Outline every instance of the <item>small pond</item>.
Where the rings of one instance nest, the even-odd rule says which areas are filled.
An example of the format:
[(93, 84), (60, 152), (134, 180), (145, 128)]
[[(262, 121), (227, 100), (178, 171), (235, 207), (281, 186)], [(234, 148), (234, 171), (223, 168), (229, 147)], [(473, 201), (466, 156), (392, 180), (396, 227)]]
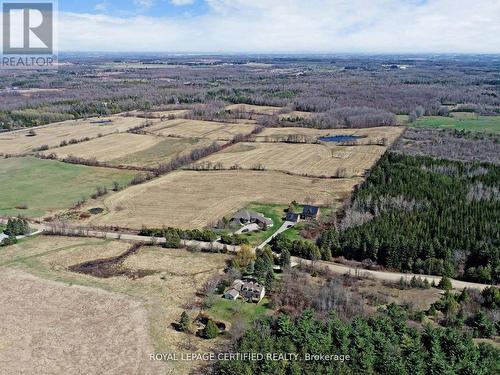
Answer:
[(92, 208), (88, 210), (90, 214), (95, 215), (102, 214), (100, 213), (104, 212), (104, 210), (103, 208)]
[(320, 136), (319, 141), (324, 142), (335, 142), (339, 143), (346, 142), (352, 142), (357, 140), (361, 138), (361, 137), (353, 135), (335, 135), (333, 136), (329, 136), (321, 137)]

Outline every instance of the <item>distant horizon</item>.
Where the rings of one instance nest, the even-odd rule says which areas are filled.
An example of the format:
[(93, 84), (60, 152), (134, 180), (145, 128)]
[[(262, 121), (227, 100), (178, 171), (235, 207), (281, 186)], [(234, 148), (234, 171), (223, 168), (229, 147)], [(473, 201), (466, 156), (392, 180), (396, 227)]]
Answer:
[(421, 57), (444, 56), (442, 57), (465, 56), (471, 56), (500, 57), (500, 52), (426, 52), (414, 53), (392, 52), (302, 52), (234, 52), (230, 51), (226, 52), (182, 51), (125, 51), (73, 50), (61, 50), (58, 54), (97, 54), (120, 55), (159, 55), (182, 56), (250, 56), (254, 57), (265, 56), (303, 56), (324, 57), (347, 56), (366, 56), (381, 57), (386, 56)]
[(500, 54), (500, 3), (489, 0), (478, 0), (473, 3), (465, 0), (329, 0), (198, 0), (92, 0), (84, 1), (58, 0), (59, 51), (93, 51), (157, 53), (161, 51), (180, 51), (184, 54), (240, 54), (242, 50), (252, 54), (332, 54), (338, 53), (367, 54)]

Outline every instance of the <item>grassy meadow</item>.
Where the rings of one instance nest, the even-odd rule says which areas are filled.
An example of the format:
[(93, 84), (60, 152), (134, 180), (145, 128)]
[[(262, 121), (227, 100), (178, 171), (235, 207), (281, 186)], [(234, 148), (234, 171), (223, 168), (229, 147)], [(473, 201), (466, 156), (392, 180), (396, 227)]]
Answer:
[(247, 238), (252, 246), (257, 246), (264, 242), (268, 238), (272, 236), (283, 224), (283, 218), (285, 214), (284, 210), (288, 207), (286, 205), (253, 203), (244, 208), (247, 210), (257, 212), (263, 214), (264, 216), (273, 220), (273, 226), (264, 231), (261, 230), (244, 234), (242, 235)]
[(267, 298), (264, 298), (259, 304), (249, 303), (240, 299), (235, 301), (228, 300), (221, 297), (220, 296), (208, 311), (207, 311), (210, 316), (218, 320), (229, 322), (234, 322), (238, 319), (240, 319), (248, 326), (254, 321), (265, 315), (271, 311), (267, 306), (269, 302)]
[(97, 186), (106, 186), (109, 190), (115, 180), (122, 186), (126, 185), (138, 172), (132, 171), (118, 170), (83, 166), (70, 164), (49, 160), (42, 160), (31, 157), (0, 159), (0, 215), (13, 216), (20, 214), (31, 217), (39, 217), (53, 211), (71, 207), (74, 203), (83, 198), (88, 199), (95, 191)]
[(410, 125), (413, 127), (423, 127), (442, 128), (480, 132), (500, 134), (500, 116), (482, 116), (472, 113), (463, 113), (460, 112), (456, 113), (452, 113), (451, 117), (431, 116), (425, 116), (418, 119)]

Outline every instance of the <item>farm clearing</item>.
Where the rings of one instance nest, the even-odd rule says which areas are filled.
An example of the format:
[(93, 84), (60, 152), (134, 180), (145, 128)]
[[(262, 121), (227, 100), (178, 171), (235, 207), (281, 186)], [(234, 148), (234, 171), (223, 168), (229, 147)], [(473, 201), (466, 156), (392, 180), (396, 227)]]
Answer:
[(71, 155), (86, 159), (96, 158), (99, 161), (108, 162), (152, 147), (161, 142), (161, 138), (152, 136), (131, 134), (132, 133), (120, 133), (108, 135), (104, 137), (100, 137), (89, 141), (67, 146), (61, 147), (55, 150), (51, 150), (44, 152), (45, 156), (54, 152), (58, 158), (64, 158)]
[(189, 113), (191, 111), (188, 109), (178, 109), (180, 110), (176, 110), (156, 111), (158, 110), (150, 111), (136, 111), (127, 113), (133, 116), (148, 118), (159, 118), (157, 119), (169, 118), (173, 117), (178, 118), (183, 116)]
[(189, 153), (193, 148), (208, 146), (211, 142), (207, 141), (203, 142), (192, 138), (168, 138), (151, 135), (142, 135), (127, 133), (119, 133), (97, 138), (90, 141), (63, 147), (45, 152), (44, 155), (55, 154), (58, 159), (63, 159), (69, 156), (73, 156), (84, 159), (94, 159), (100, 162), (118, 166), (119, 165), (139, 167), (153, 167), (161, 163), (167, 162), (179, 155)]
[(416, 127), (423, 127), (440, 128), (461, 130), (479, 132), (483, 132), (496, 134), (500, 134), (500, 116), (482, 116), (474, 113), (460, 112), (454, 112), (449, 117), (435, 116), (425, 116), (418, 119), (409, 126)]
[[(172, 326), (186, 309), (193, 319), (199, 311), (195, 306), (198, 299), (196, 293), (209, 278), (221, 272), (225, 267), (228, 256), (219, 254), (191, 253), (185, 250), (173, 250), (154, 247), (143, 247), (136, 253), (127, 258), (122, 266), (135, 270), (149, 269), (155, 272), (143, 278), (134, 279), (124, 276), (105, 278), (98, 278), (69, 271), (68, 267), (82, 262), (120, 255), (131, 245), (125, 242), (94, 239), (44, 236), (39, 236), (10, 247), (9, 252), (0, 255), (0, 264), (3, 274), (8, 275), (3, 280), (0, 295), (0, 312), (10, 317), (2, 323), (9, 324), (6, 331), (2, 324), (2, 332), (7, 332), (0, 344), (8, 345), (12, 360), (28, 366), (13, 350), (20, 349), (32, 339), (38, 339), (44, 343), (43, 334), (47, 334), (47, 340), (63, 340), (65, 344), (56, 350), (49, 343), (37, 345), (36, 360), (41, 361), (50, 356), (54, 364), (66, 369), (65, 373), (73, 374), (70, 364), (89, 367), (89, 373), (99, 372), (93, 367), (100, 365), (111, 374), (143, 374), (146, 368), (148, 374), (163, 374), (170, 369), (179, 374), (187, 374), (200, 363), (194, 362), (150, 362), (149, 354), (157, 352), (182, 353), (188, 340), (192, 351), (204, 352), (213, 350), (218, 344), (219, 340), (209, 341), (177, 331)], [(129, 367), (108, 368), (102, 361), (115, 362), (107, 355), (126, 356), (121, 363)], [(59, 353), (65, 347), (84, 347), (89, 349), (89, 355), (81, 356), (71, 351), (67, 354)], [(30, 306), (15, 299), (12, 285), (20, 285)], [(27, 319), (30, 314), (34, 316), (43, 315), (40, 319)], [(96, 361), (87, 361), (90, 354)], [(76, 319), (80, 323), (76, 326), (72, 321)], [(51, 301), (50, 306), (45, 304), (46, 299)], [(75, 363), (75, 355), (80, 360)], [(4, 351), (0, 350), (0, 359)]]
[(242, 169), (246, 170), (257, 169), (285, 172), (304, 176), (323, 177), (351, 177), (364, 176), (367, 170), (371, 168), (387, 149), (381, 146), (336, 146), (332, 144), (298, 144), (276, 143), (256, 143), (240, 143), (210, 156), (202, 160), (199, 165), (205, 163), (218, 164), (223, 169)]
[(77, 286), (66, 285), (34, 277), (22, 271), (2, 268), (2, 277), (0, 281), (0, 313), (3, 317), (0, 323), (0, 330), (2, 334), (0, 341), (0, 361), (4, 374), (39, 373), (41, 368), (46, 373), (81, 374), (81, 373), (134, 374), (145, 373), (162, 374), (161, 364), (146, 360), (149, 353), (153, 350), (148, 333), (145, 310), (142, 303), (123, 295)]
[(226, 110), (234, 112), (239, 112), (260, 115), (276, 115), (282, 113), (284, 110), (286, 113), (286, 108), (281, 107), (269, 106), (265, 106), (245, 104), (234, 104), (232, 105), (226, 106)]
[(308, 143), (315, 143), (321, 137), (337, 135), (352, 135), (360, 137), (355, 144), (364, 144), (377, 143), (386, 138), (388, 147), (391, 144), (404, 132), (405, 128), (399, 126), (397, 127), (379, 127), (371, 128), (349, 129), (317, 129), (301, 127), (288, 127), (266, 128), (254, 138), (256, 141), (265, 142), (284, 142), (295, 137), (300, 139)]
[(231, 140), (235, 135), (240, 134), (247, 135), (251, 133), (255, 130), (256, 126), (252, 124), (242, 123), (230, 123), (196, 120), (182, 119), (174, 119), (176, 120), (164, 121), (144, 129), (149, 133), (162, 136), (184, 138), (202, 138), (214, 140)]
[(140, 125), (144, 123), (145, 119), (134, 117), (125, 117), (117, 115), (107, 117), (72, 120), (51, 124), (33, 129), (20, 130), (4, 133), (0, 133), (0, 154), (9, 155), (16, 155), (30, 153), (35, 149), (45, 146), (51, 148), (60, 146), (61, 142), (69, 142), (72, 140), (80, 140), (88, 137), (90, 139), (109, 134), (123, 132)]
[(127, 185), (137, 173), (133, 171), (100, 168), (69, 164), (51, 160), (42, 160), (31, 157), (0, 159), (0, 215), (16, 216), (20, 214), (32, 217), (40, 217), (51, 212), (71, 207), (75, 203), (83, 198), (87, 199), (95, 191), (97, 186), (104, 186), (110, 188), (115, 181), (121, 186)]
[(294, 200), (301, 202), (308, 202), (320, 205), (330, 205), (348, 197), (354, 186), (361, 182), (362, 178), (338, 179), (321, 179), (289, 175), (284, 173), (267, 171), (214, 171), (210, 172), (188, 171), (178, 171), (144, 184), (134, 186), (104, 199), (104, 203), (108, 211), (102, 215), (98, 216), (91, 223), (95, 225), (114, 225), (138, 230), (144, 225), (150, 227), (169, 226), (183, 228), (202, 228), (235, 211), (253, 202), (264, 203), (287, 204)]

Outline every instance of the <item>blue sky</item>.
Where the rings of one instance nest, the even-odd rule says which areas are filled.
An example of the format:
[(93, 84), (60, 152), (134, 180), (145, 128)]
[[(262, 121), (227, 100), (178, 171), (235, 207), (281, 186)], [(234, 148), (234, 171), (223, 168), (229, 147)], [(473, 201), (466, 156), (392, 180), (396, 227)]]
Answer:
[(59, 49), (63, 51), (117, 51), (225, 53), (247, 52), (252, 53), (327, 53), (344, 52), (389, 53), (500, 53), (500, 0), (374, 0), (59, 0)]
[(106, 14), (125, 17), (129, 16), (140, 15), (155, 17), (163, 16), (180, 17), (188, 17), (197, 16), (208, 12), (209, 8), (204, 0), (178, 0), (176, 1), (164, 0), (84, 0), (59, 0), (59, 11), (68, 12), (100, 14)]

